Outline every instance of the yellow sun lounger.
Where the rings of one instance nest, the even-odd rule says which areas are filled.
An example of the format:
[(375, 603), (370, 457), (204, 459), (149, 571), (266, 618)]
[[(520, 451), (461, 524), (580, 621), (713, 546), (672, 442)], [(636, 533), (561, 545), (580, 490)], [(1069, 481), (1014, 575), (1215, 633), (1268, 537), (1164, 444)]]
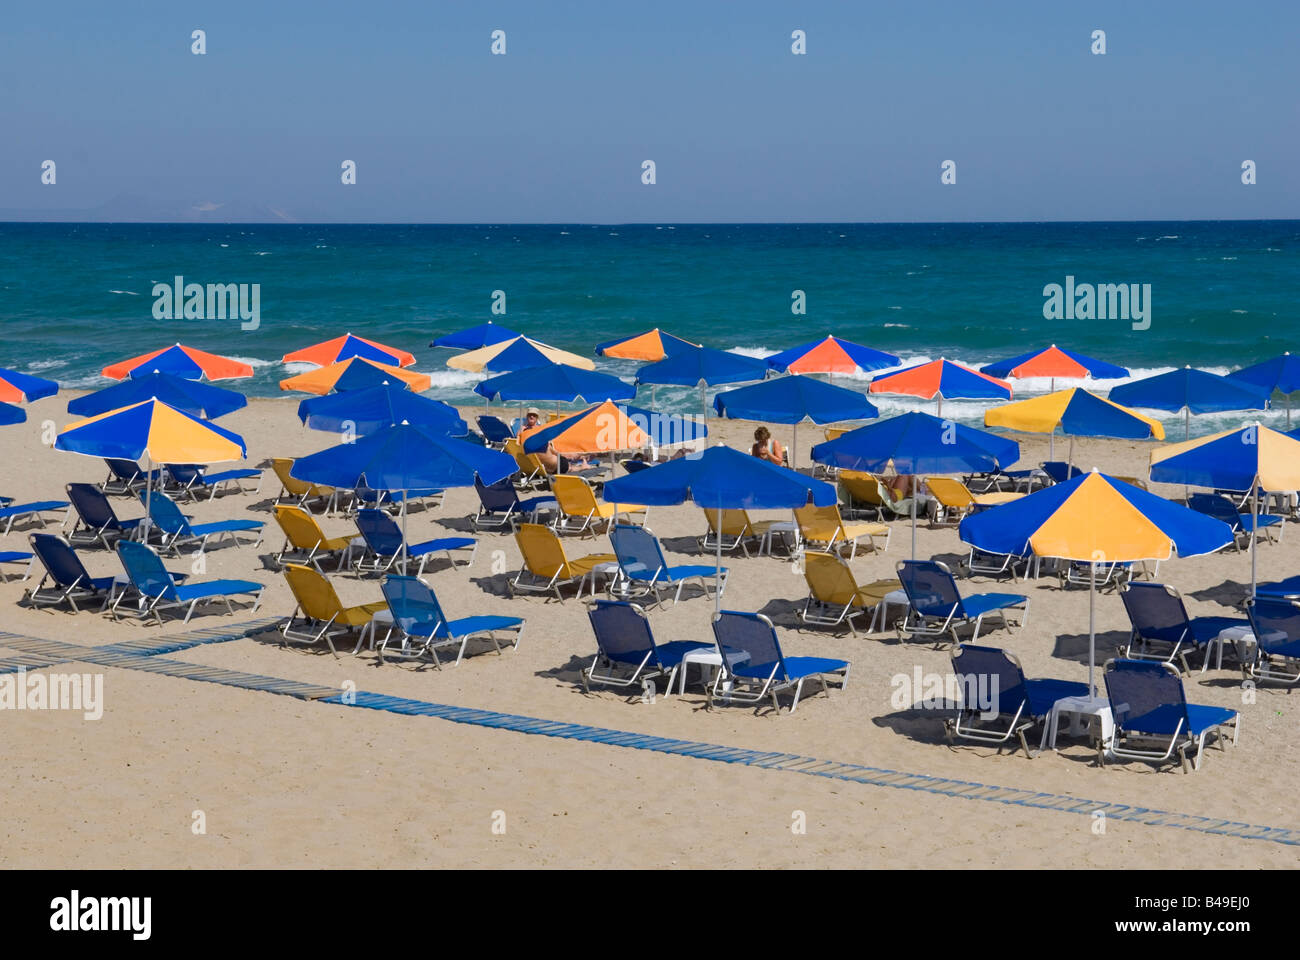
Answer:
[(291, 504), (276, 504), (274, 508), (276, 521), (284, 532), (286, 537), (285, 545), (276, 557), (277, 562), (283, 563), (286, 556), (292, 554), (295, 561), (309, 564), (322, 574), (321, 560), (332, 559), (341, 570), (350, 560), (353, 546), (364, 546), (364, 541), (360, 538), (350, 536), (326, 537), (315, 517), (303, 507)]
[(523, 558), (523, 567), (508, 586), (512, 595), (519, 590), (542, 593), (553, 592), (562, 603), (561, 585), (577, 583), (577, 599), (581, 598), (584, 583), (590, 582), (593, 596), (595, 592), (596, 568), (602, 564), (618, 564), (615, 554), (592, 554), (573, 560), (567, 558), (562, 541), (551, 528), (540, 524), (523, 523), (518, 526), (515, 536)]
[(291, 477), (290, 471), (295, 461), (291, 458), (273, 458), (271, 462), (273, 471), (283, 486), (275, 502), (279, 503), (282, 499), (293, 498), (296, 505), (305, 507), (307, 501), (315, 499), (325, 502), (327, 511), (332, 511), (337, 505), (337, 491), (331, 487), (317, 485)]
[(901, 498), (877, 475), (865, 472), (841, 470), (839, 474), (839, 482), (845, 496), (849, 510), (853, 512), (874, 512), (876, 520), (884, 520), (886, 512), (895, 517), (910, 517), (912, 508), (912, 498)]
[(640, 522), (644, 523), (647, 510), (645, 506), (630, 504), (616, 504), (598, 501), (590, 484), (582, 476), (558, 475), (552, 478), (552, 492), (558, 505), (553, 527), (558, 533), (578, 533), (595, 535), (597, 526), (608, 527), (611, 522), (616, 522), (621, 515), (625, 522), (630, 522), (631, 514), (640, 514)]
[(709, 530), (701, 540), (701, 550), (708, 552), (717, 551), (719, 538), (723, 552), (731, 552), (740, 547), (746, 557), (750, 556), (749, 546), (755, 545), (761, 554), (769, 551), (770, 530), (776, 521), (768, 520), (752, 521), (745, 509), (722, 509), (721, 531), (719, 531), (718, 510), (703, 508)]
[(933, 521), (935, 525), (956, 524), (977, 506), (992, 506), (1020, 498), (1023, 494), (1004, 492), (998, 492), (975, 495), (959, 480), (948, 477), (933, 476), (925, 478), (925, 484), (936, 503), (936, 509)]
[[(333, 637), (368, 625), (376, 613), (387, 610), (387, 602), (380, 601), (348, 607), (343, 606), (331, 582), (317, 570), (305, 565), (291, 563), (284, 566), (286, 579), (297, 603), (294, 613), (281, 626), (281, 632), (286, 641), (291, 640), (314, 643), (324, 639), (336, 658), (338, 654), (333, 643)], [(365, 636), (359, 634), (357, 644), (352, 653), (357, 654)], [(302, 628), (295, 626), (300, 611), (303, 616)]]
[(522, 446), (516, 439), (506, 440), (502, 450), (515, 458), (519, 472), (514, 478), (515, 487), (522, 489), (541, 488), (546, 488), (549, 475), (537, 454), (526, 454), (523, 450)]
[(881, 523), (864, 523), (844, 524), (837, 504), (824, 507), (807, 506), (794, 510), (795, 517), (803, 543), (823, 544), (826, 552), (849, 545), (849, 558), (854, 558), (860, 540), (865, 538), (872, 550), (876, 550), (875, 537), (884, 537), (884, 546), (879, 549), (888, 549), (891, 528)]
[[(801, 615), (803, 622), (832, 626), (847, 623), (851, 634), (858, 635), (852, 620), (873, 611), (867, 632), (873, 633), (888, 626), (885, 622), (888, 594), (902, 590), (901, 582), (895, 578), (878, 580), (860, 586), (848, 564), (842, 558), (830, 553), (810, 551), (804, 554), (804, 573), (810, 592)], [(906, 599), (900, 602), (906, 608)]]

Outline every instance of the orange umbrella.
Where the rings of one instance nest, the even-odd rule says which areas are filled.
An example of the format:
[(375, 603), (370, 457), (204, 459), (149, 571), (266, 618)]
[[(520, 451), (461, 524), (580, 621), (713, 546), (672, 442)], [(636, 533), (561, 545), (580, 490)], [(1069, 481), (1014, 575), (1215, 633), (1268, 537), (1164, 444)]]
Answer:
[(356, 357), (380, 363), (406, 367), (415, 364), (413, 354), (348, 333), (342, 336), (286, 354), (282, 358), (283, 363), (298, 362), (312, 363), (322, 367)]
[(943, 358), (877, 377), (870, 383), (869, 392), (899, 394), (937, 400), (940, 416), (943, 399), (994, 399), (1011, 400), (1012, 390), (1008, 383)]
[(113, 380), (123, 380), (136, 373), (147, 374), (157, 371), (192, 380), (205, 378), (210, 381), (253, 376), (253, 368), (250, 364), (213, 354), (177, 343), (103, 368), (102, 375)]
[(280, 390), (296, 390), (324, 395), (337, 388), (341, 378), (347, 377), (343, 389), (370, 386), (385, 382), (402, 383), (416, 393), (430, 389), (432, 379), (427, 375), (356, 357), (279, 381)]
[(519, 439), (526, 452), (539, 452), (545, 450), (548, 442), (556, 453), (572, 455), (638, 450), (650, 445), (650, 438), (634, 418), (628, 416), (626, 407), (607, 399), (583, 410), (522, 432)]
[(658, 327), (644, 333), (600, 344), (594, 349), (597, 355), (611, 358), (636, 360), (646, 362), (657, 362), (685, 348), (700, 346), (663, 332)]

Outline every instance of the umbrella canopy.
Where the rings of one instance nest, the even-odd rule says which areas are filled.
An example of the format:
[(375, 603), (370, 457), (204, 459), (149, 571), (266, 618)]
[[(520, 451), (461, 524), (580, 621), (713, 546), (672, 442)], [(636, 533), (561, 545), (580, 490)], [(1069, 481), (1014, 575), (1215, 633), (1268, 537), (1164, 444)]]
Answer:
[(156, 372), (126, 380), (70, 401), (67, 406), (68, 412), (77, 416), (88, 417), (156, 398), (173, 408), (198, 418), (214, 419), (246, 406), (248, 399), (241, 393), (164, 373)]
[(279, 385), (281, 390), (296, 390), (324, 395), (333, 390), (342, 391), (362, 389), (388, 383), (405, 385), (417, 393), (431, 388), (430, 376), (356, 357), (282, 380)]
[(0, 403), (0, 426), (22, 423), (26, 421), (26, 413), (22, 408), (6, 403)]
[(485, 398), (506, 401), (556, 401), (571, 402), (581, 399), (593, 401), (601, 399), (625, 400), (634, 398), (636, 391), (635, 387), (616, 377), (563, 364), (549, 363), (541, 366), (522, 368), (484, 380), (475, 386), (474, 391)]
[(862, 393), (796, 374), (772, 379), (752, 385), (719, 393), (714, 399), (714, 409), (723, 417), (791, 424), (796, 424), (805, 420), (820, 424), (851, 420), (873, 419), (879, 415), (878, 410)]
[(1100, 396), (1078, 388), (1072, 388), (993, 408), (985, 412), (984, 422), (987, 427), (1002, 427), (1026, 432), (1051, 433), (1059, 429), (1068, 436), (1104, 437), (1126, 439), (1164, 439), (1164, 430), (1159, 421), (1140, 415)]
[(871, 393), (891, 393), (938, 400), (938, 411), (942, 411), (942, 399), (994, 399), (1011, 400), (1013, 391), (1009, 384), (943, 358), (913, 366), (897, 372), (875, 377), (868, 388)]
[(405, 367), (413, 365), (415, 361), (413, 354), (348, 333), (342, 336), (285, 354), (281, 361), (285, 363), (298, 362), (309, 363), (323, 367), (357, 357), (383, 364)]
[(206, 379), (210, 381), (254, 376), (251, 364), (220, 356), (177, 343), (106, 367), (102, 371), (102, 375), (108, 378), (118, 380), (160, 372), (190, 380)]
[(158, 399), (150, 399), (75, 422), (62, 429), (55, 442), (56, 449), (104, 458), (140, 459), (144, 455), (157, 463), (209, 463), (243, 459), (247, 448), (239, 435), (173, 407)]
[(642, 367), (637, 374), (636, 384), (664, 384), (694, 387), (706, 385), (710, 386), (765, 379), (768, 368), (764, 361), (725, 351), (703, 347), (682, 350), (662, 360)]
[(1033, 378), (1114, 379), (1129, 377), (1129, 371), (1125, 368), (1064, 349), (1052, 343), (1050, 347), (1033, 351), (981, 367), (980, 372), (993, 377), (1002, 378), (1013, 377), (1021, 379)]
[[(1182, 558), (1214, 552), (1234, 541), (1231, 529), (1224, 523), (1094, 470), (1024, 497), (965, 517), (959, 529), (961, 539), (977, 548), (996, 553), (1018, 555), (1032, 554), (1094, 564), (1169, 559), (1175, 552)], [(1089, 683), (1092, 688), (1095, 662), (1095, 565), (1093, 582), (1090, 586), (1090, 648)]]
[(594, 369), (594, 363), (586, 358), (548, 345), (524, 336), (518, 336), (513, 339), (499, 342), (452, 357), (446, 362), (449, 367), (475, 372), (489, 371), (502, 372), (546, 365), (550, 363), (566, 364), (588, 370)]
[(497, 326), (489, 322), (439, 337), (431, 342), (429, 346), (468, 350), (473, 350), (514, 339), (522, 335), (506, 328)]
[(646, 362), (656, 362), (683, 350), (700, 347), (698, 345), (666, 333), (657, 328), (647, 332), (602, 343), (596, 346), (594, 351), (596, 355), (612, 358), (636, 360)]
[(1269, 392), (1257, 386), (1189, 367), (1180, 369), (1120, 385), (1111, 390), (1109, 396), (1113, 401), (1130, 406), (1174, 412), (1186, 411), (1195, 414), (1244, 410), (1267, 409)]
[(793, 373), (844, 373), (867, 372), (897, 366), (902, 362), (897, 356), (844, 340), (834, 336), (828, 336), (823, 339), (804, 344), (781, 352), (767, 358), (767, 365), (778, 370)]
[(1235, 371), (1227, 375), (1228, 379), (1234, 380), (1266, 390), (1270, 396), (1276, 391), (1286, 396), (1287, 428), (1291, 427), (1290, 395), (1300, 389), (1300, 357), (1294, 357), (1289, 351), (1281, 355), (1254, 365)]
[(552, 445), (555, 452), (567, 455), (635, 450), (651, 445), (651, 437), (629, 413), (627, 407), (607, 400), (592, 405), (581, 411), (520, 433), (520, 438), (525, 452), (530, 453), (546, 451)]
[(0, 367), (0, 401), (11, 403), (31, 401), (54, 395), (58, 392), (59, 387), (56, 381), (28, 375)]
[(419, 425), (436, 432), (454, 436), (465, 436), (469, 429), (455, 408), (443, 402), (413, 393), (401, 385), (381, 384), (369, 388), (304, 399), (298, 406), (298, 417), (308, 428), (333, 432), (344, 432), (345, 428), (361, 436), (369, 435), (387, 427), (406, 422)]

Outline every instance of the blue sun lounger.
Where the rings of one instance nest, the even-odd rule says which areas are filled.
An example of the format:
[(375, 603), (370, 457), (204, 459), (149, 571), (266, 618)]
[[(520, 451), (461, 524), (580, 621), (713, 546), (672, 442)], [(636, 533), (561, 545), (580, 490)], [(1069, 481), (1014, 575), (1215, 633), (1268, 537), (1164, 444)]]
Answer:
[(1124, 658), (1157, 661), (1166, 663), (1181, 662), (1184, 672), (1191, 673), (1187, 658), (1190, 653), (1201, 651), (1225, 629), (1249, 625), (1245, 619), (1215, 616), (1189, 618), (1181, 594), (1174, 588), (1163, 584), (1130, 582), (1120, 588), (1120, 595), (1130, 619), (1132, 630), (1129, 641), (1124, 650)]
[[(366, 552), (353, 563), (357, 572), (384, 572), (392, 568), (402, 554), (403, 538), (400, 528), (383, 510), (367, 508), (357, 511), (356, 522), (366, 546)], [(405, 546), (408, 560), (419, 560), (418, 572), (422, 574), (429, 557), (438, 552), (444, 552), (452, 566), (456, 566), (453, 551), (470, 550), (470, 555), (464, 566), (472, 566), (477, 546), (477, 539), (465, 537), (446, 537)]]
[[(716, 568), (711, 565), (682, 565), (670, 566), (667, 562), (658, 539), (654, 534), (639, 525), (617, 524), (610, 529), (610, 538), (619, 567), (620, 580), (634, 587), (640, 587), (642, 596), (653, 596), (655, 603), (662, 606), (661, 589), (676, 587), (674, 605), (679, 601), (684, 587), (688, 581), (698, 580), (706, 597), (709, 583), (715, 579)], [(728, 568), (722, 567), (719, 593), (725, 592), (729, 573)]]
[(460, 665), (469, 639), (476, 637), (487, 637), (500, 655), (501, 645), (497, 638), (497, 633), (513, 631), (512, 646), (517, 649), (525, 623), (522, 618), (498, 615), (479, 615), (449, 621), (433, 590), (417, 577), (390, 575), (385, 578), (382, 589), (393, 619), (393, 625), (378, 648), (381, 663), (395, 632), (400, 643), (399, 657), (412, 659), (428, 652), (438, 670), (442, 666), (436, 650), (444, 646), (458, 647), (454, 665)]
[(558, 504), (554, 497), (540, 496), (522, 500), (509, 477), (490, 485), (484, 485), (476, 474), (474, 485), (480, 500), (480, 508), (474, 519), (475, 529), (486, 527), (495, 528), (513, 527), (516, 519), (526, 517), (531, 522), (535, 522), (538, 511), (557, 509)]
[[(24, 581), (30, 577), (32, 567), (35, 561), (35, 553), (24, 551), (0, 551), (0, 565), (10, 565), (25, 564), (26, 568), (21, 578)], [(0, 582), (8, 582), (10, 573), (0, 566)]]
[(1290, 685), (1300, 682), (1300, 601), (1258, 596), (1246, 601), (1250, 627), (1256, 640), (1254, 657), (1244, 665), (1249, 675), (1257, 679), (1280, 682)]
[(156, 486), (162, 470), (155, 469), (145, 473), (135, 461), (118, 458), (103, 458), (109, 469), (108, 477), (99, 485), (105, 494), (129, 496), (135, 492), (143, 489), (151, 483)]
[(5, 521), (4, 534), (8, 534), (11, 530), (14, 523), (25, 518), (37, 519), (43, 524), (50, 521), (40, 515), (46, 513), (61, 510), (65, 511), (63, 520), (66, 522), (70, 505), (69, 501), (39, 501), (20, 504), (13, 504), (11, 499), (8, 504), (0, 508), (0, 520)]
[(1188, 498), (1188, 506), (1192, 509), (1225, 522), (1232, 528), (1234, 535), (1234, 546), (1239, 552), (1249, 543), (1252, 526), (1268, 540), (1273, 541), (1272, 529), (1277, 528), (1279, 542), (1285, 530), (1284, 518), (1278, 515), (1258, 514), (1257, 518), (1250, 513), (1240, 513), (1228, 498), (1217, 494), (1195, 493)]
[(110, 608), (113, 618), (117, 620), (126, 599), (135, 601), (135, 609), (130, 612), (142, 618), (153, 616), (161, 626), (162, 622), (161, 610), (187, 606), (183, 622), (188, 623), (197, 604), (222, 600), (233, 614), (232, 596), (253, 595), (253, 605), (250, 612), (257, 612), (265, 585), (254, 581), (226, 579), (181, 583), (178, 578), (165, 568), (156, 551), (148, 545), (126, 540), (118, 542), (117, 550), (131, 588), (120, 592)]
[(1027, 617), (1029, 599), (1026, 595), (992, 593), (962, 597), (950, 569), (942, 562), (909, 560), (897, 562), (897, 574), (909, 601), (908, 613), (898, 627), (900, 634), (915, 638), (936, 639), (950, 634), (953, 643), (958, 643), (957, 628), (967, 625), (973, 625), (972, 642), (977, 640), (985, 617), (996, 612), (1009, 630), (1013, 624), (1007, 613), (1014, 611), (1020, 614), (1018, 625), (1023, 626)]
[[(1005, 650), (968, 644), (959, 645), (950, 660), (962, 694), (954, 717), (945, 721), (945, 729), (950, 741), (953, 737), (1001, 746), (1016, 736), (1027, 757), (1032, 758), (1038, 753), (1030, 748), (1024, 732), (1034, 725), (1045, 721), (1057, 701), (1071, 697), (1089, 697), (1088, 684), (1047, 678), (1026, 678), (1019, 660)], [(989, 725), (981, 726), (976, 721), (983, 719)], [(995, 721), (1004, 721), (1002, 726), (993, 725)]]
[(482, 435), (489, 445), (500, 447), (507, 441), (514, 438), (514, 434), (508, 425), (498, 417), (490, 415), (477, 416), (477, 425)]
[(242, 491), (242, 481), (255, 478), (259, 482), (255, 492), (261, 487), (262, 470), (250, 468), (233, 469), (211, 474), (206, 473), (200, 465), (188, 464), (164, 464), (167, 473), (179, 491), (194, 500), (198, 500), (198, 493), (204, 490), (208, 491), (208, 499), (214, 499), (218, 490), (224, 484), (234, 483), (237, 491)]
[(29, 542), (35, 555), (46, 571), (39, 582), (25, 592), (24, 597), (33, 607), (68, 605), (73, 612), (80, 612), (79, 603), (99, 600), (101, 610), (107, 605), (116, 581), (115, 576), (92, 577), (68, 541), (61, 536), (37, 533), (29, 535)]
[(135, 518), (124, 521), (119, 519), (107, 497), (99, 487), (90, 483), (69, 483), (65, 488), (70, 502), (77, 515), (77, 523), (67, 537), (71, 544), (88, 546), (99, 544), (110, 550), (118, 539), (134, 537), (143, 518)]
[[(760, 703), (769, 696), (775, 711), (779, 713), (778, 693), (794, 689), (789, 712), (794, 712), (800, 699), (804, 682), (814, 678), (828, 695), (827, 676), (838, 676), (841, 689), (846, 685), (851, 663), (843, 660), (815, 657), (784, 657), (772, 620), (761, 614), (723, 610), (713, 619), (713, 630), (723, 666), (709, 692), (709, 707), (718, 699), (747, 703)], [(724, 684), (732, 683), (732, 689), (726, 692)]]
[[(1157, 766), (1170, 761), (1176, 749), (1185, 774), (1199, 769), (1207, 736), (1213, 732), (1220, 749), (1224, 749), (1223, 727), (1232, 724), (1232, 743), (1237, 743), (1240, 720), (1237, 711), (1221, 707), (1188, 704), (1178, 670), (1170, 664), (1122, 659), (1106, 661), (1103, 674), (1115, 724), (1115, 734), (1109, 746), (1099, 750), (1099, 764), (1107, 758), (1132, 759), (1154, 762)], [(1195, 747), (1195, 763), (1189, 762), (1188, 752)]]
[[(151, 522), (162, 534), (162, 547), (179, 555), (181, 546), (198, 543), (196, 555), (205, 551), (209, 538), (226, 536), (238, 547), (239, 541), (235, 534), (242, 532), (256, 533), (257, 537), (254, 547), (261, 542), (264, 522), (251, 520), (232, 520), (193, 524), (180, 510), (176, 503), (161, 491), (153, 491), (149, 498), (148, 508)], [(140, 493), (143, 503), (146, 494)]]
[(695, 651), (712, 649), (713, 644), (685, 641), (676, 641), (660, 645), (655, 642), (646, 613), (640, 605), (623, 601), (597, 600), (588, 612), (598, 649), (590, 666), (581, 671), (580, 676), (585, 694), (590, 694), (592, 683), (623, 688), (639, 683), (645, 700), (653, 702), (656, 693), (655, 680), (666, 677), (665, 697), (671, 695), (674, 680), (685, 656)]

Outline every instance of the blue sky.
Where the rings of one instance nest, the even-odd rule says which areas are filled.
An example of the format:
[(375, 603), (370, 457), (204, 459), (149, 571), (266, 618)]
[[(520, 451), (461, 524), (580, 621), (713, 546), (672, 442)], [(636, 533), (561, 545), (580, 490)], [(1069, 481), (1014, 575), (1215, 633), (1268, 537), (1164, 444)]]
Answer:
[[(1295, 2), (840, 2), (517, 2), (199, 2), (91, 2), (8, 4), (0, 30), (0, 217), (8, 219), (273, 219), (391, 222), (737, 222), (1300, 218), (1300, 59), (1293, 48), (1300, 12)], [(1257, 162), (1257, 185), (1242, 186), (1239, 167), (1246, 158)], [(493, 29), (507, 31), (507, 55), (488, 53)], [(194, 28), (207, 31), (207, 55), (189, 53)], [(1106, 30), (1107, 55), (1090, 54), (1092, 30)], [(341, 161), (357, 162), (357, 185), (340, 184)], [(806, 30), (808, 54), (792, 55), (790, 33)], [(40, 164), (57, 162), (57, 184), (40, 184)], [(957, 184), (940, 184), (940, 163), (957, 163)], [(657, 163), (657, 184), (640, 183), (645, 158)]]

